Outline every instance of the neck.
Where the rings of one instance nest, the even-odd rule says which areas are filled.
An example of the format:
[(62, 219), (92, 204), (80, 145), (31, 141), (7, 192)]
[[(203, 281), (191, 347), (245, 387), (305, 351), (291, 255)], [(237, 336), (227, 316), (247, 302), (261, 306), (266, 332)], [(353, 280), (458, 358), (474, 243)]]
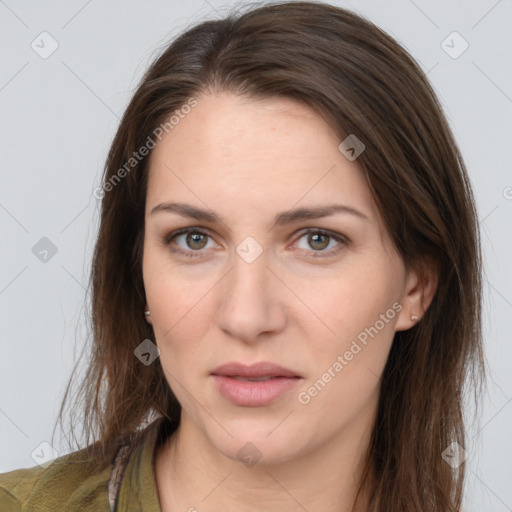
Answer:
[(289, 512), (321, 510), (327, 512), (358, 512), (366, 509), (367, 491), (358, 500), (356, 506), (352, 508), (373, 424), (373, 417), (361, 418), (361, 422), (350, 426), (313, 451), (301, 454), (277, 464), (256, 464), (250, 467), (219, 452), (186, 413), (182, 411), (182, 416), (178, 428), (157, 450), (155, 457), (155, 470), (158, 493), (162, 512), (170, 512), (174, 510), (220, 512), (255, 512), (263, 510), (271, 512)]

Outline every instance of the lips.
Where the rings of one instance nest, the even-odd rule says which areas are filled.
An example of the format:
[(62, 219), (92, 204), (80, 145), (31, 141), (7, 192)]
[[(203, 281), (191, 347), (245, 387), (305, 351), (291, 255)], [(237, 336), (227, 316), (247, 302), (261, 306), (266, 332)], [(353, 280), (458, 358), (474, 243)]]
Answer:
[(296, 387), (303, 378), (295, 372), (269, 362), (262, 362), (248, 366), (237, 363), (229, 363), (216, 368), (211, 375), (217, 389), (223, 397), (234, 405), (246, 407), (257, 407), (269, 405), (278, 398)]
[(291, 378), (296, 377), (300, 378), (302, 376), (291, 370), (269, 362), (261, 362), (248, 366), (240, 363), (232, 362), (220, 366), (213, 371), (212, 375), (232, 377), (244, 380), (252, 379), (253, 380), (262, 380), (266, 378), (283, 377)]

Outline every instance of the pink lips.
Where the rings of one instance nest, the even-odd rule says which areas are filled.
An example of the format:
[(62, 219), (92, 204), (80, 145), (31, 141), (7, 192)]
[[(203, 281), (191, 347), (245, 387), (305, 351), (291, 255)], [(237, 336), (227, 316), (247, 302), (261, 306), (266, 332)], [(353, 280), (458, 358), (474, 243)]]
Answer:
[[(221, 395), (235, 405), (251, 407), (268, 405), (277, 398), (297, 385), (302, 378), (292, 371), (269, 362), (262, 362), (250, 366), (246, 366), (238, 363), (229, 363), (216, 368), (211, 374)], [(240, 379), (262, 379), (266, 380), (253, 381)]]

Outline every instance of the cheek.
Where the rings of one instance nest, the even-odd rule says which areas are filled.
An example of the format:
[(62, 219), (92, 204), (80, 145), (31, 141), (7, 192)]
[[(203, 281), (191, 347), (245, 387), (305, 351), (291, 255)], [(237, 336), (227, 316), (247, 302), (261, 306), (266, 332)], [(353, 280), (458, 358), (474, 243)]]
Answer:
[[(314, 346), (311, 361), (311, 371), (309, 377), (300, 390), (296, 399), (308, 417), (317, 419), (319, 423), (325, 425), (325, 415), (329, 416), (333, 432), (341, 425), (350, 423), (350, 420), (377, 403), (380, 386), (380, 379), (393, 342), (394, 332), (393, 326), (395, 310), (387, 308), (376, 308), (374, 304), (357, 307), (352, 304), (354, 314), (338, 311), (337, 316), (338, 321), (334, 326), (336, 337), (334, 341), (326, 345), (324, 340), (323, 346)], [(381, 312), (385, 315), (383, 321), (380, 316)], [(390, 312), (386, 317), (386, 310)]]
[(335, 407), (345, 402), (356, 408), (361, 401), (365, 402), (375, 390), (387, 360), (394, 336), (394, 326), (401, 306), (396, 300), (398, 294), (396, 278), (391, 269), (366, 261), (362, 268), (354, 268), (340, 273), (336, 281), (327, 286), (321, 287), (315, 292), (314, 309), (318, 316), (329, 329), (324, 336), (313, 336), (313, 324), (308, 322), (309, 327), (303, 323), (303, 329), (307, 331), (308, 347), (314, 363), (306, 385), (315, 387), (310, 389), (312, 397), (315, 393), (323, 395), (320, 403), (325, 401)]
[(168, 340), (184, 337), (183, 331), (187, 330), (187, 338), (192, 342), (195, 338), (194, 333), (209, 322), (205, 315), (205, 305), (208, 301), (208, 292), (216, 284), (213, 277), (203, 278), (196, 275), (185, 265), (172, 265), (171, 260), (165, 249), (152, 247), (150, 244), (145, 250), (143, 264), (144, 285), (147, 301), (150, 306), (155, 334), (163, 345)]
[(186, 396), (182, 396), (184, 385), (186, 390), (192, 386), (192, 381), (199, 377), (200, 373), (210, 368), (212, 363), (208, 359), (211, 350), (205, 350), (205, 340), (214, 338), (209, 333), (213, 326), (213, 316), (214, 309), (211, 304), (211, 297), (208, 293), (208, 289), (199, 284), (192, 286), (188, 283), (181, 283), (179, 279), (163, 277), (155, 282), (151, 294), (147, 301), (152, 301), (151, 311), (156, 343), (160, 351), (160, 360), (168, 381), (173, 390), (179, 398), (186, 400)]
[[(355, 337), (366, 328), (373, 326), (392, 306), (398, 296), (395, 282), (395, 277), (391, 269), (374, 264), (370, 261), (355, 267), (344, 269), (339, 273), (335, 280), (331, 279), (320, 285), (310, 295), (315, 312), (330, 328), (333, 339), (344, 340)], [(379, 330), (388, 331), (394, 315), (394, 309), (385, 317), (385, 327), (379, 322)]]

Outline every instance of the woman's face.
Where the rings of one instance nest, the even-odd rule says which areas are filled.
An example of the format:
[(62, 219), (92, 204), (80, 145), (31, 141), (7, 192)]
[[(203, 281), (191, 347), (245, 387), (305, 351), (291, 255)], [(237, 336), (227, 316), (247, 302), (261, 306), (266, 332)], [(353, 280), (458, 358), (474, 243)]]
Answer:
[[(386, 232), (356, 159), (351, 162), (338, 148), (340, 141), (321, 117), (308, 108), (286, 98), (254, 102), (226, 93), (201, 97), (197, 105), (157, 144), (151, 156), (146, 206), (143, 269), (144, 284), (161, 363), (168, 382), (182, 406), (183, 420), (226, 457), (241, 460), (248, 455), (270, 464), (304, 455), (342, 436), (354, 436), (370, 426), (377, 404), (380, 380), (395, 331), (412, 327), (410, 301), (409, 291), (415, 287), (415, 276), (407, 273)], [(247, 366), (266, 361), (288, 370), (293, 377), (285, 378), (281, 370), (262, 369), (267, 382), (252, 382), (231, 376), (213, 375), (218, 367), (232, 362)], [(336, 212), (322, 217), (304, 212), (342, 204)], [(206, 211), (196, 218), (192, 212)]]

